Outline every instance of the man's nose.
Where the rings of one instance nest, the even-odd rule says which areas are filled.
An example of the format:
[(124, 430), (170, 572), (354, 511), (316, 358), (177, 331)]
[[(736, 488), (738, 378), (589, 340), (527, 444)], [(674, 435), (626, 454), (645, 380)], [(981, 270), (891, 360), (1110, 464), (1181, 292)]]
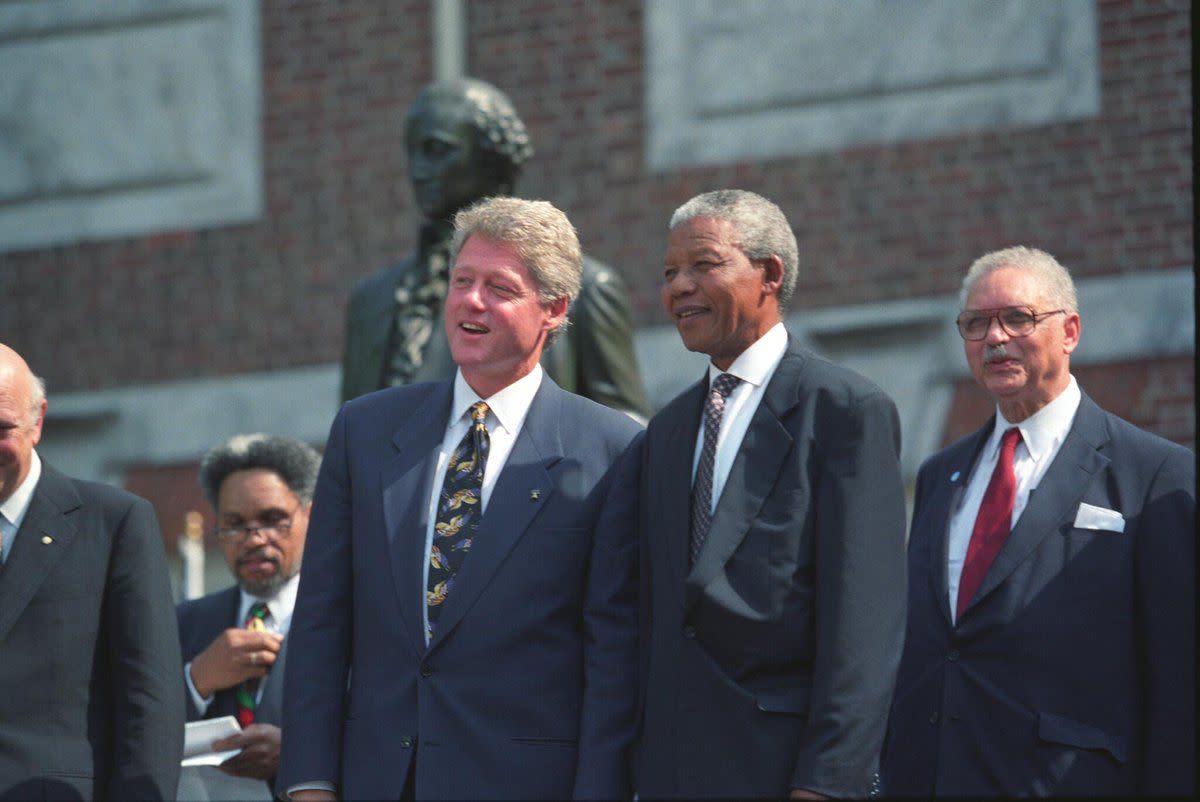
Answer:
[(992, 316), (989, 321), (985, 339), (989, 343), (1003, 343), (1009, 340), (1010, 336), (1003, 326), (1000, 321), (999, 316)]

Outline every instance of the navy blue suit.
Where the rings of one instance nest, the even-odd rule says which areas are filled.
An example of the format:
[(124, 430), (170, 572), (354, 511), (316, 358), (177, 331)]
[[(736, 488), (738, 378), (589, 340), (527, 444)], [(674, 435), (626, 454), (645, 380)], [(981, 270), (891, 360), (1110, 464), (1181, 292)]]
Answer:
[(616, 798), (629, 795), (627, 756), (633, 733), (636, 639), (632, 472), (619, 470), (639, 427), (624, 415), (562, 390), (545, 376), (490, 499), (472, 548), (444, 604), (433, 640), (426, 646), (423, 633), (424, 549), (436, 461), (452, 399), (452, 382), (413, 385), (376, 392), (346, 403), (334, 421), (318, 481), (297, 605), (290, 633), (290, 666), (285, 678), (283, 753), (278, 788), (316, 779), (335, 781), (343, 798), (398, 799), (412, 771), (416, 798)]
[(767, 387), (732, 464), (702, 552), (690, 568), (688, 555), (692, 460), (708, 385), (706, 378), (677, 397), (652, 419), (646, 433), (639, 505), (642, 654), (642, 732), (638, 750), (637, 789), (642, 798), (784, 798), (792, 788), (808, 788), (831, 796), (864, 797), (871, 791), (902, 643), (905, 587), (903, 486), (899, 466), (899, 423), (894, 403), (868, 380), (810, 353), (792, 340)]
[[(882, 789), (886, 795), (1091, 796), (1104, 795), (1191, 794), (1194, 786), (1194, 620), (1195, 456), (1191, 451), (1147, 433), (1106, 412), (1084, 395), (1071, 429), (957, 626), (951, 624), (947, 593), (947, 528), (977, 457), (995, 421), (929, 459), (919, 473), (909, 548), (910, 586), (907, 634), (884, 752)], [(1073, 526), (1081, 503), (1117, 511), (1125, 520), (1123, 532)]]

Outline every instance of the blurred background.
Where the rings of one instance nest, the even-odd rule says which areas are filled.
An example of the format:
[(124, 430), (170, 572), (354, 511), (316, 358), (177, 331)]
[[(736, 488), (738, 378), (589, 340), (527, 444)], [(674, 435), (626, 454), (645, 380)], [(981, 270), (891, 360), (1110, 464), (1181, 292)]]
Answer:
[[(797, 231), (802, 264), (787, 326), (809, 346), (870, 376), (894, 397), (901, 411), (906, 479), (933, 450), (981, 425), (992, 409), (968, 376), (953, 323), (961, 274), (982, 253), (1018, 243), (1047, 249), (1074, 273), (1080, 292), (1084, 339), (1072, 362), (1080, 383), (1102, 406), (1168, 439), (1195, 448), (1191, 17), (1184, 0), (741, 0), (357, 0), (345, 3), (298, 0), (11, 0), (0, 4), (0, 340), (18, 350), (48, 383), (50, 406), (40, 453), (62, 471), (127, 487), (153, 501), (178, 575), (178, 543), (189, 509), (213, 521), (195, 480), (199, 455), (236, 432), (266, 431), (322, 445), (337, 405), (346, 300), (353, 282), (414, 250), (419, 219), (410, 196), (404, 148), (405, 109), (428, 80), (469, 75), (491, 82), (512, 97), (536, 148), (516, 194), (551, 200), (571, 216), (586, 251), (617, 269), (631, 289), (641, 370), (655, 409), (702, 374), (704, 359), (685, 353), (660, 309), (658, 289), (667, 220), (675, 207), (696, 193), (720, 187), (749, 188), (779, 203)], [(216, 552), (209, 561), (208, 590), (233, 583)]]

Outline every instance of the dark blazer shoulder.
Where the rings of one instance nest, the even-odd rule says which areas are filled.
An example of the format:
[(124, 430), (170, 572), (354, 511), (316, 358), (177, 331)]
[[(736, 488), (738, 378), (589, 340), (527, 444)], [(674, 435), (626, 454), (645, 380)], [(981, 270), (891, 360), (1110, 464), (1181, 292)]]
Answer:
[(547, 375), (542, 379), (546, 389), (557, 396), (562, 407), (564, 415), (586, 422), (605, 434), (628, 443), (645, 427), (625, 413), (599, 403), (583, 396), (562, 389)]
[[(176, 609), (180, 627), (181, 638), (185, 638), (185, 624), (189, 630), (201, 621), (205, 622), (217, 619), (228, 619), (228, 626), (233, 626), (240, 595), (237, 584), (228, 588), (194, 599), (183, 601), (177, 604)], [(234, 615), (229, 615), (232, 609)]]
[(836, 401), (848, 404), (855, 403), (864, 399), (878, 396), (887, 397), (886, 393), (868, 378), (847, 367), (834, 362), (807, 349), (789, 335), (788, 347), (774, 377), (785, 377), (794, 370), (797, 377), (796, 386), (798, 391), (819, 390), (828, 394)]

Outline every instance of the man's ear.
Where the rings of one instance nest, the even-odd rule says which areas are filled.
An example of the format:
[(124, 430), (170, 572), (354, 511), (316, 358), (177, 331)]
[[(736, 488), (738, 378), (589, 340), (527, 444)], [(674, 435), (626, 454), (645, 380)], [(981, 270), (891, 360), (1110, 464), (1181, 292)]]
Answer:
[(757, 261), (763, 265), (762, 290), (765, 295), (774, 295), (778, 297), (782, 286), (784, 270), (782, 260), (776, 255), (772, 255)]
[(566, 296), (561, 296), (548, 303), (543, 305), (547, 312), (548, 317), (546, 321), (543, 325), (543, 330), (548, 331), (552, 331), (560, 327), (567, 315), (570, 299)]
[(1070, 312), (1066, 314), (1064, 322), (1064, 340), (1063, 349), (1066, 354), (1072, 353), (1079, 344), (1081, 332), (1081, 320), (1079, 314), (1075, 312)]

